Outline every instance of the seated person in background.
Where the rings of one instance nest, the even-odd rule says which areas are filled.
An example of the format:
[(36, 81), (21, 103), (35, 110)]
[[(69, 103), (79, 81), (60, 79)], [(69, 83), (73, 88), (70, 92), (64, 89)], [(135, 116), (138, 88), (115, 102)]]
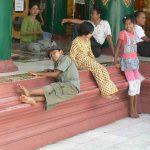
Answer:
[(55, 46), (48, 49), (48, 56), (54, 63), (54, 70), (49, 71), (51, 72), (46, 72), (40, 73), (30, 72), (31, 75), (36, 76), (41, 76), (46, 77), (53, 78), (57, 79), (57, 82), (53, 83), (42, 88), (32, 90), (28, 90), (24, 87), (20, 85), (19, 86), (20, 89), (22, 93), (21, 97), (21, 101), (24, 103), (27, 103), (32, 105), (36, 105), (37, 102), (43, 101), (45, 105), (45, 109), (47, 110), (55, 106), (64, 101), (68, 100), (72, 98), (78, 94), (80, 90), (80, 83), (79, 74), (77, 69), (74, 63), (69, 56), (65, 55), (63, 55), (63, 53), (62, 49), (57, 46)]
[(36, 19), (36, 17), (39, 13), (39, 6), (36, 4), (32, 4), (30, 7), (30, 15), (24, 18), (24, 19), (21, 26), (21, 30), (20, 37), (21, 37), (20, 41), (21, 45), (21, 49), (25, 51), (34, 51), (38, 52), (42, 50), (43, 50), (48, 47), (48, 44), (47, 43), (52, 40), (50, 40), (51, 36), (48, 40), (49, 40), (45, 45), (37, 42), (39, 41), (37, 40), (42, 40), (44, 36), (44, 32), (42, 30), (40, 22)]
[(105, 67), (97, 62), (92, 52), (91, 48), (91, 44), (90, 39), (94, 30), (94, 26), (90, 23), (88, 22), (84, 22), (80, 24), (79, 29), (79, 36), (73, 40), (71, 48), (70, 53), (71, 58), (73, 59), (79, 69), (85, 69), (91, 71), (96, 81), (102, 96), (107, 99), (117, 99), (119, 98), (115, 95), (118, 90), (116, 86), (111, 80), (107, 70)]
[(136, 24), (135, 27), (135, 32), (137, 36), (137, 43), (138, 41), (137, 45), (137, 49), (140, 56), (150, 57), (150, 38), (148, 38), (145, 34), (145, 32), (143, 28), (141, 27), (145, 25), (146, 20), (145, 13), (142, 11), (138, 11), (136, 12), (135, 13)]
[[(91, 21), (87, 21), (93, 24), (92, 25), (94, 26), (94, 31), (92, 35), (91, 42), (91, 48), (93, 53), (95, 57), (99, 57), (101, 54), (101, 46), (105, 41), (106, 38), (107, 40), (109, 45), (112, 50), (112, 51), (114, 55), (114, 47), (112, 39), (110, 26), (108, 22), (109, 21), (103, 20), (101, 18), (102, 13), (101, 10), (98, 8), (94, 8), (91, 15)], [(70, 23), (80, 24), (84, 22), (85, 22), (85, 20), (75, 19), (63, 19), (61, 24), (69, 22)]]

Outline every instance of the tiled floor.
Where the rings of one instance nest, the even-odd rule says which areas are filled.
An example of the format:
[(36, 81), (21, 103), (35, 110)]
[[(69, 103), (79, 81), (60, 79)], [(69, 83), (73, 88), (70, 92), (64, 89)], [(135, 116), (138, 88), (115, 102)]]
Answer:
[(106, 126), (95, 129), (79, 135), (73, 137), (57, 143), (55, 144), (49, 145), (39, 149), (37, 150), (150, 150), (150, 114), (141, 114), (139, 119), (134, 119), (128, 118), (118, 121)]

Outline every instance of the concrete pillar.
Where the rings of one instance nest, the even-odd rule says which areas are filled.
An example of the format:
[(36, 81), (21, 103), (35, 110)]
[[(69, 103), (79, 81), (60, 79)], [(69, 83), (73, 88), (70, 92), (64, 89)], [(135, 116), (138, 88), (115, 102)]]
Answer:
[(11, 40), (12, 36), (12, 30), (11, 32), (12, 26), (12, 0), (0, 0), (0, 73), (5, 72), (9, 72), (18, 70), (16, 69), (18, 68), (14, 65), (12, 60), (10, 60), (11, 56), (12, 42)]

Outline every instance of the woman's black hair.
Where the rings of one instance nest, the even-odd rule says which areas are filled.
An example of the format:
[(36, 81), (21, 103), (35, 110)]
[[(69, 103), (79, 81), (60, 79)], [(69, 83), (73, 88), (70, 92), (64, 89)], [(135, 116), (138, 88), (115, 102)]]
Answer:
[(133, 14), (128, 14), (130, 15), (126, 15), (123, 19), (123, 21), (124, 25), (126, 21), (129, 20), (134, 24), (135, 22), (135, 18)]
[(81, 23), (79, 27), (78, 34), (79, 36), (86, 35), (87, 35), (93, 32), (94, 31), (94, 27), (90, 22), (84, 21), (86, 22)]
[(94, 7), (93, 10), (94, 11), (98, 12), (96, 13), (102, 15), (102, 11), (101, 8), (97, 7)]
[(37, 5), (39, 9), (40, 8), (40, 4), (38, 3), (33, 2), (29, 4), (29, 9), (33, 9), (31, 8), (36, 5), (36, 7)]
[(142, 13), (144, 13), (144, 11), (140, 10), (138, 12), (137, 10), (134, 14), (136, 20), (140, 15)]

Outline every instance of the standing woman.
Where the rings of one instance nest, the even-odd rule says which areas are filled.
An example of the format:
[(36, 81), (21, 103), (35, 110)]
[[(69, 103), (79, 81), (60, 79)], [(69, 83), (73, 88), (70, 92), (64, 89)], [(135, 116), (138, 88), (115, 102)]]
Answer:
[(140, 56), (150, 57), (150, 38), (146, 36), (144, 29), (141, 27), (145, 26), (146, 18), (145, 13), (142, 11), (138, 11), (134, 13), (136, 14), (135, 15), (136, 21), (135, 30), (137, 37), (137, 43), (138, 41), (137, 46), (138, 53), (140, 54)]
[(79, 36), (75, 39), (74, 40), (71, 47), (70, 54), (71, 57), (74, 61), (80, 70), (81, 69), (86, 69), (92, 72), (93, 75), (96, 81), (101, 92), (101, 95), (105, 97), (107, 99), (116, 99), (117, 97), (115, 94), (118, 90), (115, 84), (111, 81), (108, 73), (105, 67), (100, 64), (97, 62), (96, 61), (91, 49), (91, 46), (90, 39), (94, 30), (94, 26), (90, 23), (88, 22), (84, 22), (80, 24), (79, 29)]

